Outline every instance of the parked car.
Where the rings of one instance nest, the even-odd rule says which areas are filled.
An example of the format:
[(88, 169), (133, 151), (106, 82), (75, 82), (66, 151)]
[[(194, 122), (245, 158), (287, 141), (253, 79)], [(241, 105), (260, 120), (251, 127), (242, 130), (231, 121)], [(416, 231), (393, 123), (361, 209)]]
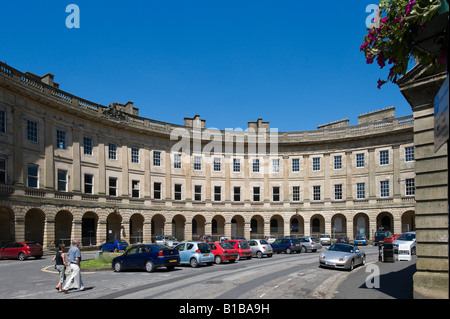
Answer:
[(254, 240), (249, 240), (248, 242), (252, 251), (252, 255), (261, 258), (265, 255), (269, 257), (272, 257), (273, 251), (271, 245), (264, 239), (252, 239)]
[(179, 243), (175, 237), (171, 236), (166, 236), (162, 235), (164, 236), (156, 236), (156, 244), (158, 245), (165, 246), (173, 248), (174, 247)]
[(329, 247), (326, 251), (322, 252), (319, 257), (319, 266), (324, 267), (340, 268), (343, 269), (353, 270), (355, 266), (360, 264), (364, 265), (366, 261), (365, 251), (361, 250), (356, 246), (348, 244), (336, 243)]
[(384, 243), (392, 243), (402, 234), (394, 234), (394, 235), (387, 237), (384, 238)]
[(206, 243), (213, 242), (213, 239), (211, 235), (204, 235), (200, 237), (199, 240), (199, 241), (204, 242), (208, 242)]
[(319, 239), (320, 244), (323, 245), (331, 245), (331, 236), (328, 234), (320, 234)]
[(314, 252), (315, 252), (323, 247), (322, 246), (317, 238), (309, 236), (299, 237), (298, 239), (302, 247), (302, 250), (305, 252), (309, 251)]
[(128, 244), (125, 240), (119, 239), (110, 239), (103, 244), (99, 246), (99, 250), (104, 251), (110, 251), (117, 252), (122, 250), (126, 250), (128, 246)]
[(416, 244), (417, 246), (416, 239), (416, 235), (415, 231), (411, 232), (407, 232), (402, 234), (393, 242), (394, 252), (398, 252), (399, 245), (409, 245), (411, 253), (411, 255), (415, 255), (416, 253)]
[(237, 250), (229, 244), (228, 243), (218, 242), (209, 242), (208, 244), (214, 256), (214, 260), (216, 264), (220, 264), (224, 261), (229, 261), (230, 263), (234, 263), (237, 259), (239, 255), (238, 254)]
[(252, 251), (247, 241), (245, 240), (240, 239), (237, 239), (233, 240), (224, 241), (234, 247), (237, 251), (239, 255), (237, 260), (241, 260), (242, 258), (251, 259), (252, 257)]
[(365, 235), (356, 235), (354, 240), (354, 244), (357, 245), (367, 245), (368, 243), (367, 239)]
[(284, 252), (288, 254), (293, 253), (291, 252), (296, 252), (300, 253), (302, 249), (302, 247), (298, 239), (286, 238), (276, 239), (271, 245), (273, 250), (273, 252), (279, 253)]
[(112, 260), (112, 266), (115, 272), (119, 272), (126, 269), (144, 269), (148, 272), (152, 272), (159, 267), (165, 267), (169, 270), (171, 270), (180, 263), (180, 259), (178, 251), (174, 249), (163, 246), (139, 244), (140, 245), (134, 245), (123, 254), (117, 257)]
[(214, 260), (214, 255), (211, 250), (208, 244), (203, 242), (183, 242), (174, 247), (174, 249), (178, 250), (180, 255), (180, 264), (190, 264), (192, 268), (196, 268), (201, 264), (213, 265), (212, 264)]
[(273, 235), (268, 235), (267, 237), (266, 235), (264, 239), (270, 244), (272, 244), (276, 239), (277, 238)]
[(33, 257), (39, 260), (43, 255), (43, 247), (39, 243), (32, 241), (26, 241), (24, 242), (11, 242), (0, 248), (0, 259), (18, 259), (22, 261), (29, 257)]
[(390, 237), (392, 236), (391, 232), (387, 231), (376, 231), (374, 237), (374, 244), (375, 246), (379, 244), (383, 244), (384, 242), (385, 237)]
[(338, 237), (336, 241), (338, 243), (344, 243), (349, 244), (349, 238), (347, 237)]
[(220, 237), (219, 242), (224, 242), (230, 239), (227, 237)]

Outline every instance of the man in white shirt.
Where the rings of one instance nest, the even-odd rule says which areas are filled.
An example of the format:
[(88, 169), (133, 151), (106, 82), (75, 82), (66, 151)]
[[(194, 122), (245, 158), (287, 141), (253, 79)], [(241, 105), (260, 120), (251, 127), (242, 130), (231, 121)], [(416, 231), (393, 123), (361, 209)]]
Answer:
[(82, 280), (80, 271), (81, 253), (80, 249), (78, 248), (79, 244), (79, 240), (75, 239), (72, 242), (72, 247), (69, 249), (68, 254), (71, 269), (71, 273), (64, 286), (62, 290), (66, 294), (68, 293), (68, 289), (73, 288), (79, 288), (80, 292), (85, 290)]

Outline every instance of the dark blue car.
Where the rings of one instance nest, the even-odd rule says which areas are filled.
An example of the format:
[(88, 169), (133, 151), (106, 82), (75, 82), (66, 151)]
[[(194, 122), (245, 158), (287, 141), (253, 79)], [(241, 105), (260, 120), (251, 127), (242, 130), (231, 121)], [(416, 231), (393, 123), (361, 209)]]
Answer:
[(171, 270), (180, 263), (180, 259), (178, 250), (166, 247), (155, 245), (150, 245), (141, 244), (133, 246), (122, 255), (117, 257), (112, 260), (112, 266), (115, 272), (119, 272), (126, 269), (144, 269), (148, 272), (153, 272), (156, 268), (165, 267), (169, 270)]
[(109, 240), (105, 243), (99, 246), (99, 249), (102, 251), (112, 251), (117, 252), (121, 250), (126, 250), (128, 246), (128, 243), (125, 241), (121, 239), (113, 239)]
[(274, 253), (279, 253), (284, 252), (288, 254), (293, 253), (291, 252), (296, 252), (300, 253), (302, 248), (302, 247), (298, 239), (286, 238), (281, 238), (283, 239), (278, 239), (274, 241), (271, 245)]

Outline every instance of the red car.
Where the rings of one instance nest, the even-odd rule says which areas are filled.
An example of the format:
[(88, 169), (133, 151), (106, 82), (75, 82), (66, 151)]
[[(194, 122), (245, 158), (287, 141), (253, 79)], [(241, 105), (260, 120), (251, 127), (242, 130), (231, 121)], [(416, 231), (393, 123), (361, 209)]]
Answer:
[(215, 257), (214, 260), (216, 264), (219, 264), (223, 262), (221, 261), (228, 261), (232, 263), (236, 261), (237, 260), (239, 255), (238, 254), (237, 250), (229, 244), (228, 243), (220, 242), (209, 242), (208, 244), (210, 247), (211, 251)]
[(242, 258), (252, 259), (252, 251), (249, 244), (246, 240), (236, 239), (234, 240), (228, 240), (224, 242), (227, 243), (234, 247), (237, 251), (238, 253), (238, 259), (236, 260), (240, 260)]
[(384, 238), (384, 243), (392, 243), (402, 234), (397, 234), (387, 237)]
[(11, 242), (0, 248), (0, 259), (5, 259), (10, 258), (14, 259), (17, 258), (22, 261), (29, 257), (34, 257), (39, 260), (43, 255), (43, 248), (39, 243), (31, 241), (26, 241), (24, 242)]

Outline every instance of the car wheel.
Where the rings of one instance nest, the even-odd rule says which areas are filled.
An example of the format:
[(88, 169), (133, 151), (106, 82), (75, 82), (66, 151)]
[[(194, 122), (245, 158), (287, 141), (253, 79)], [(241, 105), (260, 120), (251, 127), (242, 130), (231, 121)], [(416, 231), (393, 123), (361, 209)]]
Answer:
[(122, 269), (121, 263), (117, 261), (116, 263), (115, 261), (114, 267), (114, 271), (116, 272), (120, 272)]
[(354, 260), (351, 260), (350, 267), (349, 266), (349, 271), (352, 271), (354, 268)]
[(262, 258), (263, 257), (263, 253), (260, 251), (259, 250), (256, 254), (257, 258)]
[(271, 257), (272, 257), (272, 254), (269, 254), (266, 256)]
[(285, 252), (287, 253), (285, 254), (291, 254), (291, 249), (289, 248), (287, 248)]
[(152, 261), (151, 260), (147, 260), (145, 264), (145, 268), (147, 272), (153, 272), (155, 269), (155, 267)]
[(195, 258), (191, 258), (190, 263), (190, 264), (192, 268), (196, 268), (198, 267), (198, 263), (196, 259)]
[(22, 252), (20, 254), (19, 252), (18, 258), (20, 261), (24, 261), (26, 259), (26, 255)]
[(215, 259), (215, 263), (217, 264), (221, 264), (222, 262), (222, 258), (220, 256), (216, 256)]
[(301, 251), (301, 252), (305, 252), (306, 253), (307, 252), (307, 248), (304, 246), (302, 246)]
[(416, 247), (413, 247), (411, 250), (411, 255), (416, 255)]

